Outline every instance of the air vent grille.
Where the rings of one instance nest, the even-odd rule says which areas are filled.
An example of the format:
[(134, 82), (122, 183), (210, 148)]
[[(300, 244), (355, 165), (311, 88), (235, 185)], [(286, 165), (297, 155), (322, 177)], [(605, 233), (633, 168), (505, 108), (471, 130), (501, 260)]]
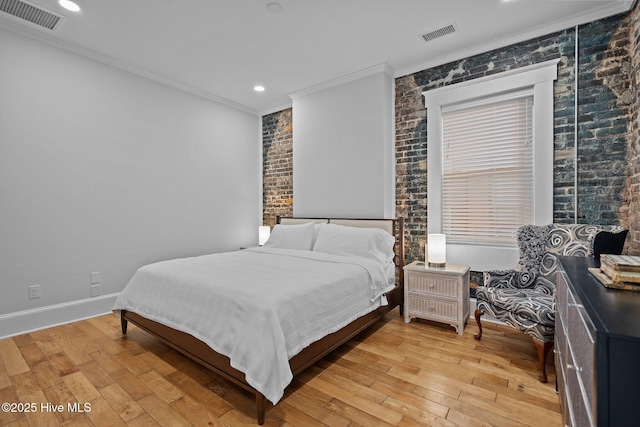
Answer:
[(15, 17), (26, 21), (49, 30), (54, 30), (61, 21), (63, 17), (39, 7), (21, 0), (0, 0), (0, 11), (4, 12)]
[(440, 37), (453, 33), (457, 31), (456, 24), (450, 24), (444, 27), (425, 33), (420, 36), (427, 42)]

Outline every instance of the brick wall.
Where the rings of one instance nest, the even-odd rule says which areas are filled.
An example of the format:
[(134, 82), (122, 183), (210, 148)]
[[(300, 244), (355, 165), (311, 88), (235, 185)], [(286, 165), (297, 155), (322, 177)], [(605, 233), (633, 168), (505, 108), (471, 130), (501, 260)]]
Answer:
[(637, 4), (630, 17), (629, 41), (630, 65), (630, 72), (631, 82), (629, 91), (632, 97), (630, 119), (628, 123), (628, 149), (627, 154), (628, 174), (626, 181), (624, 197), (628, 204), (627, 209), (621, 209), (621, 223), (629, 228), (630, 232), (627, 239), (627, 250), (629, 254), (640, 255), (640, 4)]
[(629, 18), (615, 17), (582, 26), (579, 32), (579, 73), (578, 152), (578, 223), (613, 224), (620, 223), (619, 213), (625, 204), (624, 200), (628, 138), (627, 124), (630, 119), (630, 91)]
[(573, 29), (556, 34), (558, 52), (561, 59), (558, 66), (558, 78), (554, 84), (554, 184), (553, 217), (555, 222), (570, 223), (575, 222), (575, 183), (576, 179), (575, 156), (575, 33)]
[(427, 178), (426, 111), (420, 89), (411, 77), (396, 78), (396, 106), (395, 110), (396, 132), (396, 216), (405, 218), (405, 241), (407, 246), (405, 250), (407, 263), (420, 258), (424, 259), (424, 248), (426, 240), (427, 222)]
[[(396, 79), (396, 214), (406, 218), (407, 262), (424, 257), (427, 223), (427, 167), (426, 112), (421, 92), (428, 90), (560, 57), (558, 76), (554, 89), (554, 221), (564, 223), (620, 224), (630, 229), (626, 252), (630, 254), (640, 254), (640, 152), (638, 83), (640, 79), (640, 4), (630, 13), (579, 26), (578, 133), (577, 149), (575, 142), (575, 29), (570, 29), (401, 77)], [(264, 224), (272, 224), (277, 214), (292, 214), (292, 148), (291, 109), (263, 117), (264, 166)]]
[[(426, 210), (426, 115), (421, 92), (553, 59), (559, 58), (558, 78), (554, 85), (554, 221), (568, 223), (621, 224), (633, 229), (640, 228), (638, 221), (623, 213), (629, 211), (629, 180), (627, 174), (634, 159), (628, 157), (633, 136), (637, 139), (637, 130), (630, 131), (629, 126), (637, 121), (632, 120), (633, 104), (637, 115), (637, 95), (634, 101), (631, 83), (630, 27), (635, 15), (637, 32), (637, 8), (634, 16), (622, 15), (594, 22), (580, 27), (578, 33), (579, 62), (578, 85), (578, 129), (577, 148), (575, 141), (575, 29), (570, 29), (404, 76), (396, 80), (397, 216), (406, 217), (411, 225), (407, 231), (407, 261), (424, 257), (425, 234), (428, 218)], [(635, 178), (636, 185), (640, 185), (636, 169)]]
[(407, 261), (423, 258), (427, 224), (426, 199), (426, 162), (426, 110), (421, 92), (553, 59), (560, 58), (559, 77), (555, 87), (556, 133), (556, 163), (554, 171), (558, 204), (554, 209), (570, 216), (573, 209), (574, 132), (573, 119), (574, 98), (573, 83), (574, 39), (572, 30), (549, 36), (542, 37), (422, 71), (396, 79), (396, 132), (397, 174), (397, 215), (406, 217), (411, 225), (407, 230)]
[(293, 157), (292, 152), (293, 148), (292, 129), (292, 108), (263, 116), (262, 121), (263, 156), (263, 224), (274, 226), (277, 216), (291, 216), (293, 212)]

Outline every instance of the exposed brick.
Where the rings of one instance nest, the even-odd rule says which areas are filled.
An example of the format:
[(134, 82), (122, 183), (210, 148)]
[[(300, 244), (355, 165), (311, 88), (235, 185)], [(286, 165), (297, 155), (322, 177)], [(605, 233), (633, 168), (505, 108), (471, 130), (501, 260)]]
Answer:
[(274, 226), (277, 216), (291, 216), (293, 212), (293, 149), (292, 126), (292, 108), (267, 115), (262, 117), (263, 147), (263, 224)]
[[(620, 223), (630, 229), (627, 239), (626, 252), (633, 255), (640, 255), (640, 92), (640, 4), (636, 4), (628, 19), (628, 43), (625, 47), (629, 54), (629, 89), (624, 97), (623, 102), (629, 106), (629, 116), (627, 122), (627, 147), (626, 160), (628, 173), (625, 179), (625, 190), (622, 195), (623, 201), (619, 210)], [(624, 39), (616, 39), (616, 47), (624, 47)]]
[(560, 57), (557, 80), (554, 86), (554, 221), (605, 224), (622, 224), (631, 229), (634, 236), (628, 252), (634, 252), (640, 244), (635, 230), (639, 228), (637, 209), (638, 195), (631, 190), (627, 174), (636, 176), (640, 173), (638, 165), (638, 67), (639, 11), (637, 6), (629, 16), (617, 16), (587, 24), (579, 28), (578, 129), (578, 145), (575, 144), (575, 29), (567, 30), (415, 73), (396, 80), (396, 139), (398, 171), (397, 184), (397, 214), (411, 219), (412, 226), (408, 230), (408, 259), (422, 257), (428, 218), (426, 209), (410, 204), (407, 200), (426, 197), (426, 180), (410, 179), (413, 172), (426, 177), (426, 151), (415, 151), (409, 148), (417, 144), (426, 144), (426, 132), (419, 131), (418, 126), (426, 126), (426, 119), (419, 122), (414, 119), (425, 111), (420, 92)]
[[(575, 128), (575, 29), (569, 29), (397, 78), (396, 83), (396, 214), (406, 219), (407, 262), (423, 257), (427, 226), (427, 167), (426, 112), (421, 92), (553, 59), (559, 57), (558, 78), (554, 85), (554, 188), (553, 217), (555, 222), (572, 223), (620, 224), (630, 229), (625, 252), (640, 255), (640, 99), (638, 83), (640, 79), (640, 4), (631, 12), (579, 26), (578, 103), (578, 129)], [(291, 109), (263, 117), (264, 171), (264, 222), (272, 224), (276, 215), (290, 215), (292, 211), (292, 152)]]

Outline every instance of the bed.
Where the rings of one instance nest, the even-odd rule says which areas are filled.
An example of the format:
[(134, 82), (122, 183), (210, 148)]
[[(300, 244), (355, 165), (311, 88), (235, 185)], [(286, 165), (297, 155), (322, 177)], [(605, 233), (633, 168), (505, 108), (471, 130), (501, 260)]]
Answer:
[(122, 333), (126, 334), (129, 321), (151, 334), (169, 346), (255, 395), (257, 422), (262, 425), (265, 419), (266, 401), (277, 403), (294, 376), (373, 324), (398, 305), (402, 314), (403, 292), (404, 224), (402, 219), (355, 219), (278, 217), (271, 237), (264, 247), (247, 248), (240, 251), (165, 261), (140, 268), (119, 296), (113, 309), (121, 314)]

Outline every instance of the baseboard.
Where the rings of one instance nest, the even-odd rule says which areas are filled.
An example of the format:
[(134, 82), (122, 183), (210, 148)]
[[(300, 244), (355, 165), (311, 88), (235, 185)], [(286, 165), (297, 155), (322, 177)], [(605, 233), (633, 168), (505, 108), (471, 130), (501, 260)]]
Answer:
[(114, 305), (116, 299), (119, 293), (114, 293), (96, 297), (16, 312), (3, 315), (0, 315), (0, 339), (31, 332), (34, 331), (110, 313)]

